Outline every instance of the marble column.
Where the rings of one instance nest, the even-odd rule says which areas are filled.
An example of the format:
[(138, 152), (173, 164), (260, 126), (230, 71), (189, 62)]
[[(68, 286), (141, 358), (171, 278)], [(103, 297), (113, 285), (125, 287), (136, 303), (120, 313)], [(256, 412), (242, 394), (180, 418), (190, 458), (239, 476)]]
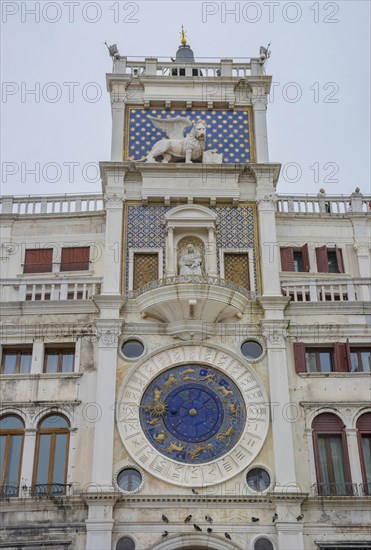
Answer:
[(208, 275), (216, 277), (217, 275), (217, 261), (216, 252), (217, 254), (216, 245), (215, 232), (214, 227), (208, 227), (208, 242), (207, 259)]

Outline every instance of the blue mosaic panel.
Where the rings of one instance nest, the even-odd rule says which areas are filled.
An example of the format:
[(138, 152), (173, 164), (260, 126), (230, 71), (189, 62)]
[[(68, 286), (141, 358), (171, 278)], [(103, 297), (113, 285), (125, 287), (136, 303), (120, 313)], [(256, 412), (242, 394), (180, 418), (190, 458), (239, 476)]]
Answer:
[(209, 462), (222, 456), (228, 452), (236, 445), (242, 434), (246, 423), (246, 411), (244, 401), (236, 384), (224, 373), (212, 367), (195, 364), (187, 364), (168, 369), (157, 376), (149, 385), (145, 392), (140, 405), (140, 419), (142, 428), (148, 440), (161, 454), (182, 463), (199, 464)]
[[(126, 231), (125, 273), (126, 289), (128, 289), (129, 271), (129, 248), (162, 248), (165, 252), (165, 215), (172, 207), (157, 205), (144, 206), (140, 204), (127, 204)], [(256, 239), (254, 219), (254, 208), (250, 206), (240, 206), (236, 207), (224, 206), (209, 207), (218, 215), (218, 222), (216, 234), (217, 251), (221, 248), (230, 249), (242, 249), (251, 248), (255, 250), (255, 243)], [(255, 288), (257, 288), (256, 258), (254, 256), (254, 266)], [(163, 268), (165, 273), (165, 253), (163, 259)], [(219, 271), (219, 252), (217, 258)]]
[[(213, 149), (219, 153), (223, 153), (223, 163), (246, 163), (251, 161), (251, 130), (250, 118), (248, 110), (202, 110), (198, 109), (190, 110), (172, 110), (132, 108), (129, 111), (129, 121), (127, 151), (127, 156), (135, 160), (140, 159), (147, 155), (156, 141), (166, 136), (165, 132), (155, 128), (148, 115), (158, 118), (171, 118), (177, 116), (188, 117), (193, 123), (201, 118), (207, 122), (206, 139), (206, 150)], [(186, 134), (192, 130), (188, 127)]]

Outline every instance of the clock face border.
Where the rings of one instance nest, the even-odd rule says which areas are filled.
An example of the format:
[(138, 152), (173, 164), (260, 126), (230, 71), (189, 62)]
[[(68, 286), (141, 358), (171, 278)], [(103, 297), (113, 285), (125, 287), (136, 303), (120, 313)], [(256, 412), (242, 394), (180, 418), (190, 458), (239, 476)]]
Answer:
[[(150, 474), (166, 482), (183, 487), (201, 487), (220, 483), (237, 475), (251, 463), (257, 455), (265, 441), (269, 425), (269, 405), (264, 386), (255, 372), (243, 359), (217, 345), (207, 345), (201, 344), (185, 344), (162, 348), (145, 357), (130, 369), (119, 390), (116, 414), (118, 430), (123, 444), (132, 459)], [(141, 427), (139, 406), (148, 387), (158, 375), (173, 367), (190, 364), (200, 364), (216, 369), (226, 374), (239, 389), (244, 400), (246, 412), (246, 425), (238, 442), (224, 455), (207, 463), (196, 464), (179, 462), (163, 455), (150, 443)]]

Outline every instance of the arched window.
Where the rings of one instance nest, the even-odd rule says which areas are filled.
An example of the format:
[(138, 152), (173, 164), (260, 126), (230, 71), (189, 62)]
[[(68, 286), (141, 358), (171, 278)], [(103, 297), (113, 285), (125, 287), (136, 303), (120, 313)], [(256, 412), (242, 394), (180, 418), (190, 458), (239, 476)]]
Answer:
[(371, 495), (371, 412), (362, 414), (357, 421), (358, 438), (360, 457), (363, 481), (363, 491), (365, 495)]
[(325, 413), (318, 415), (312, 422), (314, 451), (317, 477), (317, 491), (320, 496), (331, 495), (353, 495), (346, 439), (343, 423), (337, 415), (330, 413)]
[(125, 537), (127, 536), (124, 537), (119, 539), (119, 540), (116, 545), (116, 550), (135, 550), (135, 544), (133, 540), (129, 537)]
[(69, 424), (65, 417), (58, 414), (53, 414), (42, 419), (39, 425), (37, 435), (34, 469), (34, 479), (33, 483), (35, 494), (39, 495), (46, 494), (64, 494), (67, 475), (67, 470), (69, 439)]
[(18, 416), (12, 415), (7, 415), (0, 418), (0, 457), (1, 485), (0, 489), (2, 496), (7, 497), (18, 496), (19, 490), (19, 484), (21, 469), (21, 464), (24, 436), (24, 423)]
[(260, 537), (255, 541), (254, 546), (254, 550), (274, 550), (274, 548), (272, 543), (268, 538), (262, 537)]

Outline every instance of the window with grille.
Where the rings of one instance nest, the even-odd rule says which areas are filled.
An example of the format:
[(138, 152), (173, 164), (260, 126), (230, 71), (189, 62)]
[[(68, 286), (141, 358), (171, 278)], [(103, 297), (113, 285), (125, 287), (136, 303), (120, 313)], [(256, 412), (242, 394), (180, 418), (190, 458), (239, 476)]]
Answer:
[(247, 253), (224, 253), (224, 278), (238, 285), (247, 289), (250, 289), (249, 271), (249, 261)]
[(133, 284), (133, 290), (138, 289), (155, 280), (159, 279), (159, 264), (158, 253), (134, 253), (134, 261)]

